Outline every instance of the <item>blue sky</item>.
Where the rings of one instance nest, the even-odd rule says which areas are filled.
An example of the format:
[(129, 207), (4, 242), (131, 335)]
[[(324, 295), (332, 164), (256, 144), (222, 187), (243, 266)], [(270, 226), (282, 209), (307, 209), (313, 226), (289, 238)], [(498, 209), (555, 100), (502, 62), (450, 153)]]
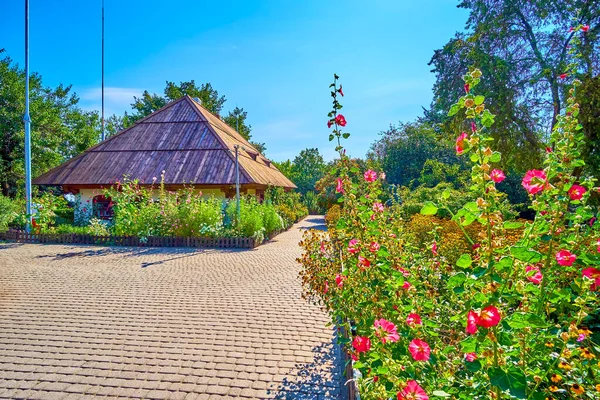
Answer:
[[(267, 143), (267, 157), (277, 161), (292, 158), (303, 148), (318, 147), (327, 160), (334, 157), (334, 145), (327, 140), (326, 114), (331, 108), (328, 87), (334, 72), (340, 75), (345, 94), (343, 112), (348, 121), (347, 130), (353, 134), (347, 144), (348, 154), (363, 157), (379, 133), (392, 123), (415, 120), (431, 102), (434, 77), (427, 63), (435, 50), (442, 47), (466, 23), (467, 11), (455, 8), (458, 1), (447, 0), (343, 1), (312, 0), (298, 1), (211, 1), (105, 0), (106, 58), (105, 68), (106, 112), (120, 114), (129, 109), (133, 98), (144, 90), (161, 93), (167, 80), (178, 82), (193, 79), (198, 83), (209, 82), (227, 98), (224, 111), (240, 106), (247, 110), (254, 140)], [(46, 85), (70, 83), (81, 99), (81, 107), (100, 111), (101, 66), (100, 62), (101, 0), (30, 0), (30, 55), (31, 69), (42, 74)], [(0, 44), (15, 61), (23, 66), (23, 1), (0, 0)]]

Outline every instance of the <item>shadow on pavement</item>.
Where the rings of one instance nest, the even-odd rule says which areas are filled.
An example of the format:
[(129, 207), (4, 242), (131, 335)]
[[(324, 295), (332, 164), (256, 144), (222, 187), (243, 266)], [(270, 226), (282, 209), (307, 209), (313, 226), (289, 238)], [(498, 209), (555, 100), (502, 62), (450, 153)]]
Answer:
[(275, 394), (275, 399), (291, 399), (298, 400), (313, 399), (317, 400), (326, 399), (347, 399), (348, 395), (347, 390), (344, 384), (346, 380), (344, 376), (344, 361), (341, 350), (335, 339), (330, 343), (317, 346), (312, 349), (314, 356), (314, 362), (301, 365), (299, 364), (292, 370), (279, 386), (274, 393), (269, 394)]

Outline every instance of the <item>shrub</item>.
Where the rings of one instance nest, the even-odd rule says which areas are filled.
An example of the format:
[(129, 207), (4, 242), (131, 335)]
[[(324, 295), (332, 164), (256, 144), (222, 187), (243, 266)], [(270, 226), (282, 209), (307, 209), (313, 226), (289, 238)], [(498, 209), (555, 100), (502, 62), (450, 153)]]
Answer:
[(341, 215), (341, 207), (337, 204), (336, 204), (331, 207), (330, 207), (325, 216), (325, 220), (327, 225), (329, 229), (332, 229), (337, 223)]
[(11, 200), (11, 199), (0, 194), (0, 232), (6, 231), (17, 219), (20, 209), (16, 201)]

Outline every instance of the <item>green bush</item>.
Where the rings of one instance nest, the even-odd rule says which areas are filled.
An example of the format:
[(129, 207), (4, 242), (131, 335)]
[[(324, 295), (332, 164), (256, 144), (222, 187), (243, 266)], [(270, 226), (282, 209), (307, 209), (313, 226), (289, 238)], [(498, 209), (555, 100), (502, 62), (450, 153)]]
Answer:
[(20, 209), (20, 208), (16, 201), (4, 196), (0, 194), (0, 232), (6, 231), (17, 219)]

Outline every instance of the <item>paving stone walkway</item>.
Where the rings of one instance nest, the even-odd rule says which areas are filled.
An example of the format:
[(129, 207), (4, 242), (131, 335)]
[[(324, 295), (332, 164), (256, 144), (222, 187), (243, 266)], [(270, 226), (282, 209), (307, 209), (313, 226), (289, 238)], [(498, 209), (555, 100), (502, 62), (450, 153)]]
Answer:
[(331, 329), (324, 327), (329, 318), (316, 307), (302, 300), (296, 260), (300, 253), (299, 242), (303, 228), (323, 226), (323, 217), (309, 217), (272, 241), (254, 250), (217, 250), (118, 248), (0, 243), (0, 398), (23, 399), (76, 399), (92, 397), (162, 399), (223, 399), (227, 398), (342, 399), (342, 362)]

